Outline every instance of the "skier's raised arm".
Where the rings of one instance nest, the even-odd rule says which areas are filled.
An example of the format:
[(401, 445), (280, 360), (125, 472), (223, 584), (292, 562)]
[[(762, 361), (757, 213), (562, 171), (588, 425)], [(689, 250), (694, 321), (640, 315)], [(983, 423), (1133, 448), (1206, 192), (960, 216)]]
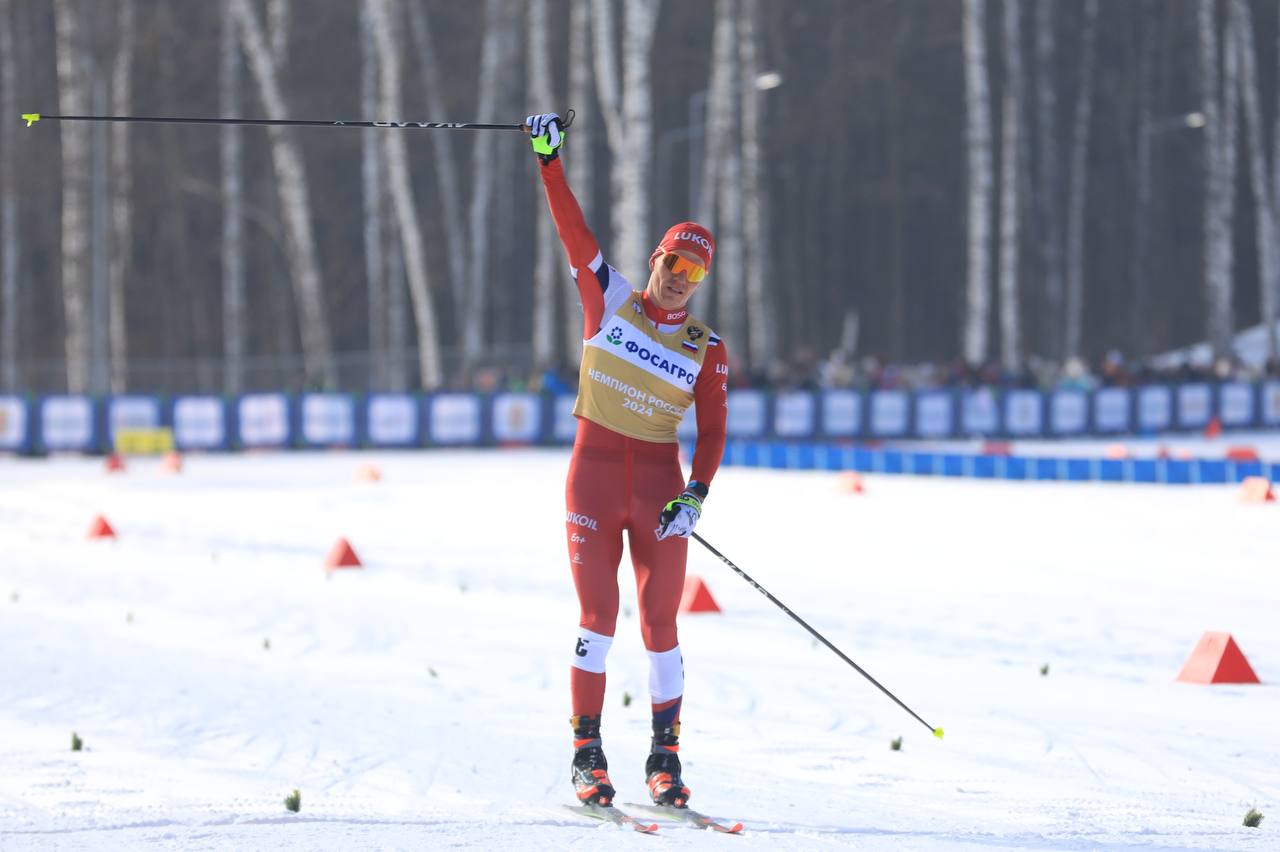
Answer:
[(603, 322), (629, 300), (631, 284), (605, 262), (596, 240), (585, 220), (580, 207), (568, 185), (559, 154), (566, 137), (560, 117), (554, 113), (527, 116), (525, 122), (530, 128), (533, 147), (540, 163), (539, 170), (556, 228), (569, 260), (571, 273), (577, 283), (584, 311), (583, 339), (591, 338), (600, 328)]

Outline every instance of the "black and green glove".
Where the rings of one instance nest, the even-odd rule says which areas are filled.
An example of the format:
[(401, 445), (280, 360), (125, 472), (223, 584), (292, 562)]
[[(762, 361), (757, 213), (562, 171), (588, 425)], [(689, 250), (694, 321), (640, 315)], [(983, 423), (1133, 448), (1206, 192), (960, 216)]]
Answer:
[(654, 531), (659, 541), (671, 536), (690, 537), (700, 516), (703, 501), (708, 494), (708, 486), (700, 482), (691, 480), (683, 492), (665, 505), (660, 514), (658, 528)]
[(529, 129), (533, 150), (544, 162), (548, 162), (558, 156), (558, 151), (566, 137), (563, 119), (556, 113), (530, 115), (524, 120)]

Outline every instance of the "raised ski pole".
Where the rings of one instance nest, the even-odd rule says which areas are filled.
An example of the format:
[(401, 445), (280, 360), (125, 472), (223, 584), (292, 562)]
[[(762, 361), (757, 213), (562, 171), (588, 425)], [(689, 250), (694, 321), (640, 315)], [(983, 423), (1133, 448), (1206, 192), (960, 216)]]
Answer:
[(803, 627), (845, 662), (863, 676), (928, 729), (939, 739), (943, 738), (943, 728), (934, 728), (844, 653), (757, 582), (694, 531), (690, 536), (697, 541), (773, 603)]
[[(521, 124), (502, 124), (408, 121), (356, 121), (334, 120), (270, 119), (254, 119), (211, 117), (116, 116), (96, 115), (53, 115), (38, 113), (27, 113), (21, 115), (29, 127), (42, 120), (53, 121), (78, 121), (233, 125), (319, 127), (406, 129), (491, 130), (502, 130), (528, 132), (529, 126)], [(566, 128), (573, 122), (574, 110), (566, 110), (566, 119), (561, 127)]]

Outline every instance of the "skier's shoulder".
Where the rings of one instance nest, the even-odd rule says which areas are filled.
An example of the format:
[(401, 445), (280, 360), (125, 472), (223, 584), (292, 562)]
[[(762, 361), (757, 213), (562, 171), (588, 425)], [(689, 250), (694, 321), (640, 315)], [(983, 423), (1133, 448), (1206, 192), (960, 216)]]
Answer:
[(712, 327), (691, 313), (685, 321), (685, 335), (693, 342), (705, 345), (709, 349), (721, 346), (721, 339)]

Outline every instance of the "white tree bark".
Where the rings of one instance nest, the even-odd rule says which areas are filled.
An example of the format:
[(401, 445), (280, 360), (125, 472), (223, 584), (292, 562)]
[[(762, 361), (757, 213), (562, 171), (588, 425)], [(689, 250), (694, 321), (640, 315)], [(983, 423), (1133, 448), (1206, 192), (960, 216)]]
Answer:
[[(245, 333), (246, 260), (245, 256), (242, 139), (242, 127), (225, 124), (220, 130), (221, 192), (223, 201), (221, 260), (223, 351), (224, 360), (223, 389), (226, 394), (238, 394), (243, 391), (246, 348)], [(226, 0), (223, 5), (219, 82), (220, 112), (227, 117), (239, 117), (241, 100), (240, 77), (242, 58), (230, 1)]]
[(1063, 356), (1063, 317), (1064, 295), (1062, 234), (1063, 230), (1060, 181), (1055, 60), (1056, 49), (1053, 11), (1056, 7), (1053, 0), (1038, 0), (1036, 27), (1037, 87), (1038, 190), (1036, 196), (1039, 212), (1040, 244), (1040, 263), (1048, 320), (1044, 354), (1060, 360)]
[[(381, 130), (361, 130), (363, 237), (368, 309), (368, 349), (370, 354), (369, 379), (371, 389), (384, 390), (389, 387), (388, 366), (388, 324), (386, 264), (383, 251), (384, 229), (382, 213), (385, 203), (385, 182), (383, 174)], [(360, 43), (360, 100), (365, 105), (377, 103), (379, 62), (369, 2), (362, 2), (359, 9)]]
[(736, 0), (717, 0), (712, 35), (711, 68), (703, 115), (703, 148), (699, 173), (691, 176), (690, 181), (698, 190), (692, 206), (698, 221), (716, 234), (718, 228), (718, 198), (717, 187), (721, 180), (722, 159), (725, 149), (729, 146), (733, 128), (734, 89), (739, 84), (736, 72)]
[[(587, 120), (574, 123), (572, 143), (567, 143), (567, 166), (568, 178), (587, 222), (593, 222), (595, 175), (593, 156), (595, 122), (588, 104), (594, 100), (591, 40), (591, 8), (588, 0), (570, 0), (569, 23), (569, 103), (576, 105), (586, 114)], [(564, 312), (562, 364), (575, 365), (581, 360), (583, 312), (575, 282), (561, 266), (561, 273)]]
[[(16, 121), (2, 121), (0, 125), (0, 390), (12, 392), (19, 390), (18, 341), (20, 294), (18, 278), (20, 246), (17, 227), (18, 197), (16, 182), (17, 163), (14, 154)], [(17, 64), (13, 34), (12, 0), (0, 0), (0, 116), (18, 115), (16, 104)]]
[[(394, 206), (397, 230), (404, 257), (418, 340), (420, 386), (424, 389), (436, 389), (443, 382), (438, 331), (422, 234), (413, 193), (405, 132), (387, 131), (383, 135), (384, 154), (387, 170), (388, 189)], [(380, 59), (380, 108), (389, 121), (402, 113), (400, 43), (393, 35), (393, 20), (398, 25), (402, 18), (397, 0), (367, 0)]]
[[(454, 133), (429, 133), (434, 152), (433, 160), (442, 209), (455, 212), (442, 218), (446, 242), (446, 260), (449, 273), (449, 289), (452, 299), (456, 327), (462, 328), (468, 281), (466, 266), (470, 256), (469, 239), (463, 215), (464, 199), (459, 184), (459, 173), (453, 147)], [(448, 121), (443, 95), (442, 76), (437, 60), (436, 44), (423, 0), (409, 0), (407, 7), (411, 32), (421, 72), (421, 79), (429, 120)]]
[(964, 39), (968, 181), (968, 255), (963, 350), (966, 360), (974, 364), (982, 363), (988, 355), (988, 329), (991, 294), (991, 242), (993, 181), (992, 170), (992, 136), (989, 75), (986, 56), (985, 16), (986, 0), (964, 0)]
[[(301, 313), (299, 320), (305, 368), (309, 385), (337, 386), (324, 294), (310, 214), (309, 193), (305, 167), (299, 150), (287, 128), (273, 125), (268, 129), (282, 213), (285, 221), (287, 254), (296, 301)], [(231, 9), (237, 22), (244, 47), (266, 111), (271, 119), (284, 119), (289, 115), (278, 81), (276, 68), (261, 25), (249, 0), (231, 0)]]
[[(494, 192), (496, 162), (494, 156), (495, 134), (477, 134), (473, 143), (473, 164), (472, 195), (469, 215), (471, 242), (471, 262), (469, 266), (463, 322), (463, 367), (467, 374), (477, 366), (484, 353), (484, 332), (490, 285), (489, 281), (491, 228), (491, 211)], [(513, 49), (512, 13), (501, 0), (487, 0), (485, 7), (485, 29), (481, 49), (477, 122), (496, 122), (501, 66)]]
[(1002, 116), (999, 276), (1000, 301), (999, 306), (1001, 363), (1011, 371), (1019, 366), (1022, 354), (1021, 346), (1019, 274), (1019, 247), (1021, 154), (1023, 89), (1019, 3), (1006, 1), (1004, 6), (1005, 75)]
[[(1129, 282), (1131, 289), (1131, 336), (1136, 354), (1144, 355), (1149, 352), (1150, 282), (1150, 228), (1153, 192), (1153, 157), (1154, 119), (1153, 111), (1156, 33), (1147, 28), (1141, 35), (1138, 80), (1135, 105), (1136, 119), (1134, 159), (1134, 190)], [(1153, 14), (1155, 0), (1144, 0), (1142, 11), (1144, 18)]]
[[(726, 32), (724, 55), (717, 51), (714, 75), (719, 73), (722, 92), (713, 91), (711, 109), (716, 127), (707, 137), (717, 141), (717, 148), (707, 147), (704, 163), (714, 176), (712, 182), (702, 184), (715, 195), (716, 283), (709, 291), (715, 296), (717, 331), (725, 340), (747, 342), (745, 289), (744, 284), (745, 262), (740, 119), (741, 90), (748, 84), (741, 72), (738, 51), (739, 34), (737, 25), (740, 9), (736, 0), (724, 0), (716, 9), (717, 17), (713, 38), (717, 49), (722, 46), (717, 37)], [(717, 94), (725, 95), (723, 103), (716, 103)], [(742, 346), (743, 354), (749, 347)]]
[(1087, 196), (1088, 158), (1092, 111), (1094, 68), (1098, 7), (1098, 0), (1085, 0), (1079, 84), (1074, 115), (1068, 199), (1065, 318), (1065, 352), (1068, 357), (1080, 357), (1082, 348), (1084, 250), (1084, 216)]
[(770, 257), (767, 224), (769, 205), (764, 181), (762, 148), (764, 96), (754, 83), (761, 71), (758, 56), (759, 25), (761, 10), (759, 0), (744, 0), (739, 21), (739, 41), (743, 79), (746, 83), (742, 95), (743, 227), (746, 249), (744, 278), (747, 312), (747, 362), (749, 366), (762, 368), (777, 361), (780, 354), (777, 345), (777, 313), (773, 300), (773, 290), (768, 286)]
[[(65, 326), (65, 344), (68, 393), (88, 393), (90, 381), (90, 330), (88, 206), (89, 158), (88, 131), (85, 124), (63, 121), (60, 125), (63, 164), (62, 187), (61, 271)], [(88, 51), (82, 35), (79, 5), (75, 0), (55, 0), (54, 9), (55, 15), (59, 108), (63, 114), (84, 114), (87, 110), (88, 96), (83, 63)]]
[(282, 72), (288, 60), (289, 50), (289, 36), (291, 17), (291, 0), (267, 0), (266, 11), (266, 30), (272, 56), (278, 73)]
[[(557, 277), (564, 277), (558, 259), (563, 256), (559, 247), (553, 220), (545, 204), (534, 205), (536, 225), (533, 301), (532, 351), (534, 368), (543, 369), (556, 366), (556, 337)], [(529, 83), (529, 100), (537, 111), (551, 111), (554, 98), (548, 31), (548, 12), (546, 0), (528, 0), (528, 27), (527, 76)]]
[[(1236, 41), (1229, 37), (1223, 39), (1220, 51), (1217, 29), (1217, 4), (1212, 0), (1201, 0), (1199, 7), (1199, 52), (1201, 67), (1202, 111), (1204, 115), (1205, 173), (1204, 253), (1207, 330), (1210, 344), (1215, 358), (1231, 355), (1232, 318), (1231, 305), (1232, 294), (1234, 181), (1236, 156), (1236, 113), (1239, 62)], [(1220, 52), (1222, 69), (1219, 73)]]
[(1276, 328), (1277, 295), (1280, 291), (1280, 234), (1277, 230), (1277, 199), (1272, 192), (1272, 171), (1280, 163), (1269, 163), (1263, 137), (1263, 118), (1261, 108), (1253, 21), (1248, 4), (1242, 0), (1231, 0), (1231, 20), (1240, 58), (1240, 84), (1249, 161), (1250, 184), (1254, 200), (1257, 254), (1260, 316), (1266, 330), (1268, 359), (1280, 358)]
[[(109, 326), (110, 386), (113, 393), (123, 394), (127, 387), (128, 349), (126, 314), (127, 283), (131, 273), (132, 233), (132, 179), (129, 123), (112, 124), (111, 151), (111, 175), (114, 182), (112, 194), (112, 247), (109, 276)], [(132, 115), (132, 74), (136, 13), (135, 0), (120, 0), (118, 7), (118, 44), (112, 72), (112, 110), (115, 115)]]
[[(612, 248), (610, 255), (615, 266), (631, 277), (647, 272), (647, 261), (650, 251), (649, 221), (653, 138), (652, 95), (650, 83), (650, 55), (661, 0), (628, 0), (622, 7), (621, 48), (613, 36), (613, 18), (610, 0), (597, 0), (593, 10), (597, 77), (611, 154), (612, 226)], [(614, 63), (616, 54), (621, 56), (621, 83)]]

